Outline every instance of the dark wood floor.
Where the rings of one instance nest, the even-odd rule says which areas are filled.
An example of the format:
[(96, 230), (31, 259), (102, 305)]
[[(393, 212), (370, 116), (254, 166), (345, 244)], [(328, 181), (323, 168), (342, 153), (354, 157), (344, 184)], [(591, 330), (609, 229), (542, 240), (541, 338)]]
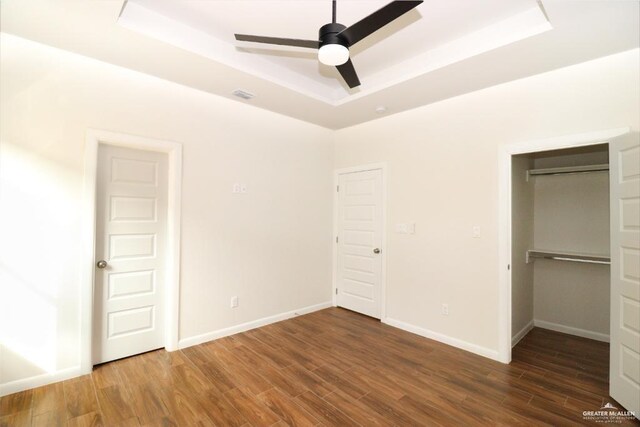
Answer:
[(198, 425), (241, 426), (330, 425), (337, 426), (498, 425), (584, 425), (582, 411), (597, 410), (607, 402), (616, 403), (607, 395), (608, 344), (539, 329), (532, 330), (514, 350), (512, 364), (504, 365), (385, 325), (371, 319), (345, 310), (332, 308), (176, 352), (156, 351), (98, 366), (91, 375), (7, 396), (0, 400), (0, 426), (95, 426)]

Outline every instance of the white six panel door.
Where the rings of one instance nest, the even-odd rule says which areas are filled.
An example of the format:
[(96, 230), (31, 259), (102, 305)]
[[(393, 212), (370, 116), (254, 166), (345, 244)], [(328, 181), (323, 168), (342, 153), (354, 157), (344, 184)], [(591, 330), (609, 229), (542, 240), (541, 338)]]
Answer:
[(159, 348), (164, 346), (163, 323), (163, 292), (164, 282), (167, 197), (167, 154), (112, 146), (101, 144), (98, 153), (98, 166), (96, 208), (96, 261), (103, 260), (107, 262), (106, 268), (96, 267), (95, 284), (93, 356), (94, 365)]
[(611, 235), (611, 290), (610, 395), (628, 410), (635, 412), (636, 417), (640, 417), (640, 142), (637, 138), (637, 134), (631, 133), (620, 140), (611, 142), (609, 146), (610, 163)]
[(376, 318), (381, 318), (381, 310), (382, 238), (383, 226), (382, 169), (368, 171), (340, 174), (339, 181), (337, 218), (338, 238), (337, 265), (337, 305)]

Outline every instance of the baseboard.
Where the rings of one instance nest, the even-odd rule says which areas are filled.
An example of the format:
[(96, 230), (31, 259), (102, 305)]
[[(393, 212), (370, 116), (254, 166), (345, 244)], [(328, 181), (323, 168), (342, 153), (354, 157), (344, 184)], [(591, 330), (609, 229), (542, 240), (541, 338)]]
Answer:
[(519, 332), (512, 337), (512, 348), (516, 346), (534, 327), (534, 320), (532, 320), (524, 326)]
[(0, 397), (11, 394), (30, 389), (65, 380), (79, 376), (82, 374), (80, 366), (63, 369), (55, 372), (42, 374), (31, 377), (0, 384)]
[(199, 335), (182, 339), (178, 343), (178, 348), (182, 349), (227, 336), (243, 332), (277, 322), (330, 307), (333, 305), (331, 301), (313, 305), (263, 318), (237, 325), (230, 327), (209, 332)]
[(382, 322), (389, 325), (436, 341), (476, 354), (493, 360), (500, 361), (498, 351), (494, 350), (471, 343), (410, 324), (397, 320), (389, 318), (384, 318)]
[(573, 335), (591, 339), (604, 342), (610, 342), (610, 335), (582, 329), (559, 324), (536, 319), (532, 322), (534, 322), (534, 326), (559, 332)]

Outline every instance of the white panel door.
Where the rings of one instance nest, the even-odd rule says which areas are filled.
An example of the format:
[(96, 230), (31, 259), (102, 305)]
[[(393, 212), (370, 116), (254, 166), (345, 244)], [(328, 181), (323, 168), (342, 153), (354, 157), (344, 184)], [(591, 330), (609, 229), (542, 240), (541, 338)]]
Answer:
[(94, 316), (93, 362), (97, 364), (164, 347), (163, 314), (163, 297), (165, 278), (165, 248), (167, 217), (167, 173), (168, 163), (166, 154), (112, 146), (101, 144), (98, 153), (98, 166), (96, 208), (96, 262)]
[(382, 169), (368, 171), (339, 174), (337, 221), (338, 234), (337, 267), (337, 305), (376, 318), (381, 318), (382, 251), (383, 215)]
[(640, 417), (640, 142), (637, 138), (637, 133), (633, 133), (609, 144), (610, 164), (611, 232), (611, 290), (610, 395), (628, 410), (635, 412), (636, 417)]

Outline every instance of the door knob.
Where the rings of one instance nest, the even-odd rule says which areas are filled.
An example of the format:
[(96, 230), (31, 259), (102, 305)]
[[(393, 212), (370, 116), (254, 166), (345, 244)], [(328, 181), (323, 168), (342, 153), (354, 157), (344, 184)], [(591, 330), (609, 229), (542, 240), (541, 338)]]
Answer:
[(106, 268), (108, 264), (107, 261), (103, 260), (99, 260), (101, 261), (98, 261), (96, 265), (97, 265), (98, 268), (102, 269)]
[(379, 248), (375, 248), (374, 250), (373, 248), (373, 253), (375, 254), (379, 254), (381, 252)]

